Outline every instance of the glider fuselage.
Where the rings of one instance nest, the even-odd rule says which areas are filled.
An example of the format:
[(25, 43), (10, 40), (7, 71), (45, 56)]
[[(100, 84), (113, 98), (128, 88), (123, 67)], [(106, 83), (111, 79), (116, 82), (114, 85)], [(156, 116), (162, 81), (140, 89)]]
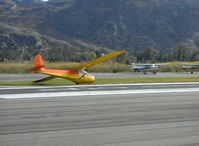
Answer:
[(49, 75), (58, 77), (70, 80), (78, 84), (87, 83), (94, 83), (95, 81), (95, 77), (92, 75), (83, 70), (77, 71), (78, 72), (73, 72), (69, 70), (61, 70), (51, 69), (42, 68), (36, 72), (39, 72), (40, 73)]

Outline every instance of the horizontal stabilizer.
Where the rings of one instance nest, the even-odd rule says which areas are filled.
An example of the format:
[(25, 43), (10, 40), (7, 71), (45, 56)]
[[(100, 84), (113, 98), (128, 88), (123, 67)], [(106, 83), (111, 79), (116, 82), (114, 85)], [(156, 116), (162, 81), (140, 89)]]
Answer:
[(44, 66), (38, 66), (34, 67), (28, 70), (29, 71), (39, 71), (40, 69), (46, 67)]

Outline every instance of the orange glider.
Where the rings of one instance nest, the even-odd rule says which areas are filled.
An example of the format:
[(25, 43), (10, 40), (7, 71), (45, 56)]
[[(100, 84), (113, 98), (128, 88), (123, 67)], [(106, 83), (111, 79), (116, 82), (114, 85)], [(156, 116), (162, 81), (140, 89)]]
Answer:
[(77, 83), (75, 84), (91, 83), (95, 82), (95, 77), (85, 71), (84, 69), (91, 66), (96, 65), (96, 64), (104, 61), (117, 56), (125, 53), (125, 51), (116, 51), (111, 53), (110, 53), (104, 56), (100, 57), (96, 59), (81, 65), (79, 67), (69, 70), (62, 70), (50, 69), (46, 69), (44, 63), (40, 54), (36, 55), (34, 61), (34, 67), (29, 70), (30, 71), (35, 71), (44, 74), (50, 75), (50, 76), (33, 82), (41, 82), (53, 79), (57, 77), (67, 79), (71, 81)]

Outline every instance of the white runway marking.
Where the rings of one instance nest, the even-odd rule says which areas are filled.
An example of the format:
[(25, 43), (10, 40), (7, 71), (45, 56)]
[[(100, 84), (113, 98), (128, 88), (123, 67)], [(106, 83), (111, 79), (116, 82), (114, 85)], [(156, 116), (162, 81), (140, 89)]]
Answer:
[(198, 84), (199, 86), (199, 82), (178, 82), (176, 83), (144, 83), (128, 84), (111, 84), (95, 85), (78, 85), (62, 86), (42, 86), (44, 87), (38, 86), (28, 86), (30, 87), (22, 86), (0, 86), (0, 90), (11, 89), (28, 89), (35, 88), (33, 89), (42, 88), (48, 88), (65, 87), (69, 88), (72, 87), (70, 88), (81, 87), (105, 87), (116, 86), (114, 87), (121, 86), (134, 86), (141, 85), (149, 87), (153, 85), (179, 85), (184, 84), (189, 85), (189, 83), (191, 87), (191, 84)]
[[(38, 89), (38, 91), (42, 91), (46, 92), (51, 91), (57, 91), (57, 89), (52, 88), (47, 88), (45, 89)], [(67, 90), (72, 90), (70, 91), (75, 90), (79, 90), (76, 88), (67, 88)], [(66, 88), (62, 88), (64, 89), (58, 89), (60, 91), (66, 91)]]
[(83, 96), (88, 96), (105, 95), (117, 95), (134, 94), (139, 94), (162, 93), (167, 93), (190, 92), (199, 92), (199, 88), (182, 88), (180, 89), (174, 88), (172, 89), (154, 89), (136, 90), (121, 90), (99, 91), (88, 91), (70, 92), (59, 92), (41, 93), (33, 93), (15, 94), (4, 94), (0, 95), (0, 98), (3, 99), (12, 99), (29, 98), (42, 98), (59, 97), (66, 97)]

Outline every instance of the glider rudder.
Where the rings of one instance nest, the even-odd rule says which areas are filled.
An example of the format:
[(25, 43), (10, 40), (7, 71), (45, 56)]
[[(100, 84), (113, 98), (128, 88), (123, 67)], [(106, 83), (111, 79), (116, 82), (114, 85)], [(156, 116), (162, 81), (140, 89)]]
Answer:
[(44, 62), (41, 55), (39, 54), (35, 56), (34, 61), (34, 67), (29, 70), (30, 71), (38, 71), (42, 68), (45, 68)]

